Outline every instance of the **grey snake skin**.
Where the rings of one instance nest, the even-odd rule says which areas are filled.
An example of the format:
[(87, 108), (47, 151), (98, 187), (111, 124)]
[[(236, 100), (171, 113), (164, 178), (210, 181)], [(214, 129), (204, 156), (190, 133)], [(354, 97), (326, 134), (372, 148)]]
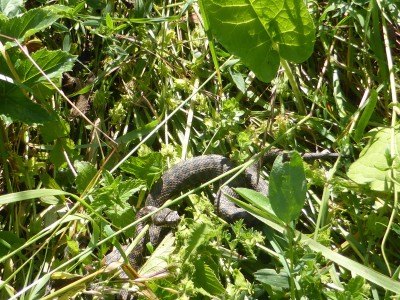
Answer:
[[(161, 178), (154, 185), (145, 201), (145, 205), (136, 215), (135, 220), (139, 219), (163, 205), (168, 200), (176, 196), (181, 192), (198, 186), (211, 180), (216, 177), (221, 175), (235, 167), (231, 160), (223, 156), (217, 155), (204, 155), (181, 162), (165, 172)], [(234, 205), (225, 195), (226, 194), (235, 197), (239, 197), (232, 188), (237, 187), (248, 187), (266, 195), (268, 194), (268, 184), (258, 176), (258, 172), (256, 168), (251, 166), (241, 174), (228, 184), (219, 189), (214, 200), (214, 204), (217, 214), (229, 223), (242, 219), (248, 224), (254, 224), (257, 220), (244, 210)], [(147, 237), (142, 238), (138, 244), (128, 256), (128, 260), (134, 268), (138, 268), (142, 263), (145, 247), (146, 240), (149, 240), (155, 246), (160, 242), (163, 236), (162, 231), (162, 226), (167, 224), (176, 225), (179, 221), (179, 215), (174, 211), (168, 208), (166, 208), (147, 219), (151, 225)], [(106, 263), (110, 263), (120, 258), (121, 256), (118, 251), (114, 251), (106, 256)], [(116, 299), (135, 299), (124, 291), (121, 292)], [(136, 236), (141, 232), (146, 222), (139, 222), (136, 228)], [(123, 278), (128, 278), (123, 272), (120, 276)]]
[[(207, 182), (218, 176), (236, 167), (228, 158), (218, 155), (204, 155), (187, 160), (182, 162), (165, 172), (161, 178), (153, 187), (145, 202), (145, 206), (138, 213), (135, 219), (140, 218), (154, 208), (161, 207), (168, 200), (176, 196), (181, 192), (190, 189)], [(268, 194), (268, 186), (266, 182), (258, 177), (258, 173), (255, 167), (249, 167), (240, 176), (218, 190), (217, 194), (214, 200), (215, 209), (218, 215), (228, 222), (233, 222), (237, 220), (242, 219), (251, 224), (256, 221), (251, 215), (241, 208), (235, 206), (225, 195), (226, 194), (234, 197), (238, 197), (232, 188), (235, 187), (248, 187), (266, 195)], [(176, 212), (166, 208), (157, 213), (152, 216), (153, 225), (149, 231), (150, 240), (154, 246), (160, 242), (161, 225), (175, 224), (179, 222), (179, 217)], [(144, 243), (140, 243), (128, 257), (131, 264), (136, 267), (141, 264), (141, 259), (138, 254), (143, 252)], [(140, 222), (135, 230), (137, 234), (142, 230), (143, 226)], [(145, 209), (145, 213), (141, 212)]]
[[(220, 155), (203, 155), (181, 162), (165, 172), (152, 188), (145, 202), (145, 206), (136, 214), (135, 220), (139, 219), (163, 205), (168, 200), (173, 198), (185, 190), (194, 188), (213, 179), (234, 168), (235, 164), (229, 159)], [(244, 170), (242, 174), (219, 189), (214, 200), (214, 206), (217, 213), (220, 217), (229, 223), (242, 219), (249, 225), (254, 225), (259, 221), (243, 209), (238, 207), (225, 196), (228, 195), (237, 198), (239, 197), (233, 189), (235, 187), (246, 187), (254, 190), (264, 195), (268, 195), (268, 185), (266, 181), (259, 177), (259, 170), (253, 165)], [(162, 231), (162, 226), (168, 224), (172, 227), (180, 221), (178, 213), (168, 208), (165, 208), (148, 219), (150, 226), (147, 239), (155, 246), (160, 242), (163, 236)], [(142, 238), (138, 244), (128, 256), (129, 263), (135, 268), (138, 268), (142, 263), (145, 248), (146, 238)], [(307, 153), (302, 155), (302, 158), (307, 161), (318, 159), (338, 158), (338, 154), (325, 150), (317, 153)], [(271, 162), (279, 155), (282, 154), (285, 160), (289, 158), (290, 154), (277, 149), (273, 149), (263, 154), (263, 160)], [(125, 300), (132, 299), (136, 298), (123, 291), (121, 291), (117, 298)], [(136, 228), (136, 236), (141, 232), (146, 222), (139, 222)], [(106, 256), (113, 259), (105, 259), (111, 262), (115, 260), (115, 251)], [(125, 273), (122, 277), (128, 277)], [(222, 184), (224, 180), (219, 183)]]

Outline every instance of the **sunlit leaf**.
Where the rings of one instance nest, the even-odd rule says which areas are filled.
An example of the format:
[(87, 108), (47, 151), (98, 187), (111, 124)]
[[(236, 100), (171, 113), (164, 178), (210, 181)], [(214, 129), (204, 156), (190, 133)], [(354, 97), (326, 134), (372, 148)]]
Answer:
[[(354, 162), (350, 167), (347, 174), (350, 179), (361, 185), (366, 185), (372, 190), (384, 192), (390, 192), (393, 185), (390, 172), (390, 169), (393, 168), (396, 176), (400, 175), (399, 167), (400, 163), (398, 156), (392, 159), (390, 153), (391, 138), (392, 130), (389, 128), (377, 128), (369, 133), (369, 140), (367, 145), (360, 154), (359, 159)], [(394, 141), (397, 145), (400, 145), (400, 133), (397, 127), (394, 133)], [(395, 149), (399, 149), (396, 145)]]
[(307, 59), (312, 54), (315, 37), (315, 28), (312, 20), (303, 1), (289, 0), (273, 0), (269, 1), (257, 0), (224, 0), (220, 1), (214, 0), (207, 0), (202, 2), (211, 30), (219, 42), (233, 54), (237, 56), (263, 81), (268, 82), (274, 78), (279, 66), (280, 58), (299, 63)]

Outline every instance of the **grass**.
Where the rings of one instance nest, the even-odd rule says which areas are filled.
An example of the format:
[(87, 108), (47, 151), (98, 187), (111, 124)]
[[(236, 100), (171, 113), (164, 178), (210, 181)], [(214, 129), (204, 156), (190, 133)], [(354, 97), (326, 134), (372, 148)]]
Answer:
[[(177, 208), (183, 217), (177, 229), (156, 249), (148, 249), (153, 253), (141, 270), (142, 278), (131, 285), (131, 289), (140, 289), (143, 298), (158, 299), (307, 299), (396, 299), (400, 294), (397, 135), (399, 48), (399, 11), (393, 1), (308, 2), (307, 6), (316, 27), (316, 38), (313, 52), (306, 62), (295, 64), (285, 60), (270, 83), (263, 82), (206, 31), (197, 2), (136, 1), (132, 9), (130, 2), (80, 1), (57, 1), (65, 8), (47, 8), (59, 18), (21, 41), (27, 52), (16, 46), (6, 47), (5, 30), (0, 29), (0, 97), (5, 104), (0, 106), (0, 192), (0, 299), (42, 299), (50, 281), (58, 296), (79, 298), (85, 293), (102, 296), (93, 284), (118, 292), (124, 283), (115, 276), (119, 265), (102, 266), (102, 259), (114, 246), (135, 245), (134, 218), (152, 185), (166, 170), (182, 159), (207, 154), (222, 154), (236, 161), (240, 169), (253, 161), (252, 156), (271, 147), (303, 153), (329, 150), (340, 154), (336, 160), (323, 159), (302, 164), (307, 179), (306, 196), (299, 217), (286, 224), (270, 216), (270, 209), (250, 196), (250, 207), (261, 216), (265, 227), (247, 228), (242, 223), (228, 224), (215, 215), (208, 182), (165, 204)], [(63, 50), (74, 62), (68, 70), (67, 61), (56, 75), (40, 65), (47, 75), (41, 84), (24, 78), (21, 69), (35, 54), (33, 45), (50, 50)], [(27, 102), (8, 102), (7, 95), (20, 95), (4, 79), (20, 80), (25, 84), (21, 89), (51, 115), (51, 121), (31, 122), (30, 115), (42, 121), (46, 118), (42, 111), (33, 111)], [(268, 181), (273, 163), (265, 161), (260, 174)], [(21, 14), (40, 6), (40, 2), (21, 5)], [(368, 150), (374, 141), (383, 140), (373, 155)], [(381, 132), (371, 140), (371, 129)], [(369, 175), (370, 183), (358, 175)]]

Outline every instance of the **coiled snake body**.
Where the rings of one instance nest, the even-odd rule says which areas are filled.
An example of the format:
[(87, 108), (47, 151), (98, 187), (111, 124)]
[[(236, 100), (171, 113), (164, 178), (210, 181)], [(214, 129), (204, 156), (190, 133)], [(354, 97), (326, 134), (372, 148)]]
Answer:
[[(162, 206), (167, 200), (172, 198), (181, 192), (207, 182), (218, 176), (219, 176), (235, 167), (233, 163), (228, 158), (218, 155), (204, 155), (187, 160), (182, 162), (165, 172), (161, 178), (153, 187), (145, 202), (145, 207), (138, 211), (135, 220), (141, 218), (148, 213)], [(244, 210), (234, 205), (225, 195), (237, 197), (232, 187), (248, 187), (266, 195), (268, 194), (268, 184), (258, 176), (257, 168), (251, 166), (228, 184), (219, 189), (215, 198), (214, 203), (215, 208), (218, 215), (229, 223), (240, 219), (244, 219), (246, 223), (254, 223), (255, 219), (248, 213)], [(167, 223), (173, 225), (179, 222), (179, 215), (174, 211), (168, 208), (165, 208), (151, 217), (151, 224), (148, 235), (149, 240), (153, 245), (157, 245), (160, 241), (162, 237), (160, 225)], [(146, 239), (142, 238), (138, 244), (128, 256), (130, 264), (134, 267), (140, 266), (145, 246)], [(107, 263), (117, 260), (115, 253), (111, 253), (106, 258)], [(136, 227), (136, 234), (140, 233), (144, 227), (144, 223), (140, 222)], [(121, 299), (128, 299), (127, 297), (121, 295)]]
[[(172, 198), (181, 192), (207, 182), (220, 175), (234, 168), (234, 164), (226, 157), (218, 155), (204, 155), (187, 160), (182, 162), (165, 172), (161, 178), (153, 187), (145, 202), (145, 207), (138, 212), (136, 219), (143, 217), (145, 214), (163, 205), (167, 200)], [(231, 189), (234, 187), (247, 187), (264, 194), (268, 194), (268, 186), (266, 182), (258, 177), (258, 173), (255, 167), (249, 167), (238, 177), (228, 184), (219, 189), (215, 198), (214, 204), (217, 214), (222, 218), (228, 222), (233, 222), (237, 220), (242, 219), (249, 223), (254, 223), (253, 217), (244, 210), (234, 205), (225, 195), (227, 194), (234, 197), (238, 195)], [(158, 244), (160, 237), (161, 225), (169, 224), (174, 225), (179, 221), (179, 217), (176, 212), (166, 208), (155, 214), (152, 218), (153, 225), (149, 231), (150, 241), (154, 244)], [(138, 246), (128, 257), (132, 266), (138, 266), (140, 263), (140, 258), (138, 254), (143, 252), (143, 241)], [(144, 226), (139, 222), (136, 230), (138, 234)]]

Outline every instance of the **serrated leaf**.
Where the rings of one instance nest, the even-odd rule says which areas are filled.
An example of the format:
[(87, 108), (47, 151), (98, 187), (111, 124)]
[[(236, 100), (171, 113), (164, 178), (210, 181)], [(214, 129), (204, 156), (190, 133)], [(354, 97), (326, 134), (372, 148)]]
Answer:
[(315, 28), (312, 20), (303, 1), (289, 0), (272, 0), (268, 1), (260, 0), (202, 0), (202, 6), (212, 32), (218, 41), (233, 54), (239, 57), (256, 75), (259, 79), (269, 83), (274, 78), (279, 66), (280, 58), (299, 63), (307, 59), (312, 54), (315, 38)]
[[(13, 63), (21, 81), (21, 84), (11, 79), (12, 75), (7, 65), (2, 57), (0, 57), (0, 68), (3, 74), (3, 78), (10, 78), (10, 80), (2, 80), (0, 77), (0, 113), (10, 118), (14, 121), (20, 121), (29, 124), (41, 124), (53, 120), (50, 114), (41, 106), (28, 99), (21, 90), (34, 94), (36, 100), (48, 98), (53, 92), (53, 89), (42, 75), (24, 55), (15, 53), (11, 50), (10, 59)], [(33, 54), (32, 57), (51, 79), (60, 79), (63, 72), (71, 70), (76, 57), (61, 51), (49, 51), (45, 49), (41, 49)]]
[[(14, 17), (7, 20), (0, 20), (1, 33), (12, 38), (16, 38), (20, 41), (48, 27), (60, 17), (50, 11), (39, 8), (35, 8), (37, 9), (32, 9), (25, 13), (21, 16)], [(3, 44), (8, 43), (13, 43), (8, 39), (3, 38), (5, 37), (0, 37), (0, 40)]]
[(150, 186), (160, 177), (162, 170), (162, 155), (159, 153), (151, 153), (142, 157), (132, 157), (123, 164), (121, 165), (121, 169), (126, 172), (134, 175), (138, 178), (142, 179), (146, 181), (148, 186)]
[(269, 187), (269, 197), (272, 209), (279, 218), (287, 224), (296, 219), (299, 215), (304, 205), (306, 194), (306, 181), (302, 158), (297, 152), (292, 152), (289, 162), (283, 162), (283, 155), (279, 155), (276, 159), (273, 165), (270, 176)]
[(210, 229), (205, 223), (201, 223), (199, 224), (197, 223), (193, 225), (194, 229), (188, 239), (188, 245), (183, 258), (183, 261), (186, 261), (190, 256), (202, 243), (207, 236), (207, 234), (210, 230)]
[[(382, 192), (391, 192), (393, 185), (391, 178), (390, 170), (393, 166), (396, 177), (400, 175), (399, 165), (400, 167), (400, 160), (397, 155), (392, 163), (390, 156), (391, 132), (391, 128), (378, 128), (369, 132), (368, 136), (371, 137), (367, 145), (360, 154), (359, 159), (354, 162), (350, 167), (347, 174), (350, 179), (361, 185), (367, 185), (371, 190)], [(400, 145), (400, 134), (398, 126), (395, 130), (395, 141), (396, 145)]]
[(70, 125), (64, 120), (60, 118), (57, 119), (49, 122), (44, 123), (43, 126), (39, 126), (40, 132), (44, 142), (47, 143), (59, 138), (67, 137), (70, 131)]
[[(114, 209), (106, 210), (105, 212), (107, 216), (110, 220), (112, 224), (118, 228), (122, 228), (132, 223), (135, 219), (134, 217), (135, 213), (131, 205), (130, 205), (126, 204), (123, 208), (124, 209)], [(125, 235), (129, 237), (133, 237), (135, 230), (134, 226), (124, 231)]]
[(195, 265), (194, 282), (195, 287), (198, 288), (203, 289), (207, 294), (212, 295), (225, 294), (225, 288), (220, 282), (214, 271), (206, 264), (201, 260), (197, 260), (194, 265)]
[[(50, 79), (57, 78), (61, 78), (62, 73), (72, 70), (73, 65), (77, 57), (61, 50), (52, 51), (42, 48), (31, 55), (33, 59)], [(16, 69), (19, 75), (22, 82), (26, 85), (32, 85), (37, 82), (46, 81), (46, 80), (39, 70), (33, 65), (31, 61), (26, 58), (19, 63)]]

